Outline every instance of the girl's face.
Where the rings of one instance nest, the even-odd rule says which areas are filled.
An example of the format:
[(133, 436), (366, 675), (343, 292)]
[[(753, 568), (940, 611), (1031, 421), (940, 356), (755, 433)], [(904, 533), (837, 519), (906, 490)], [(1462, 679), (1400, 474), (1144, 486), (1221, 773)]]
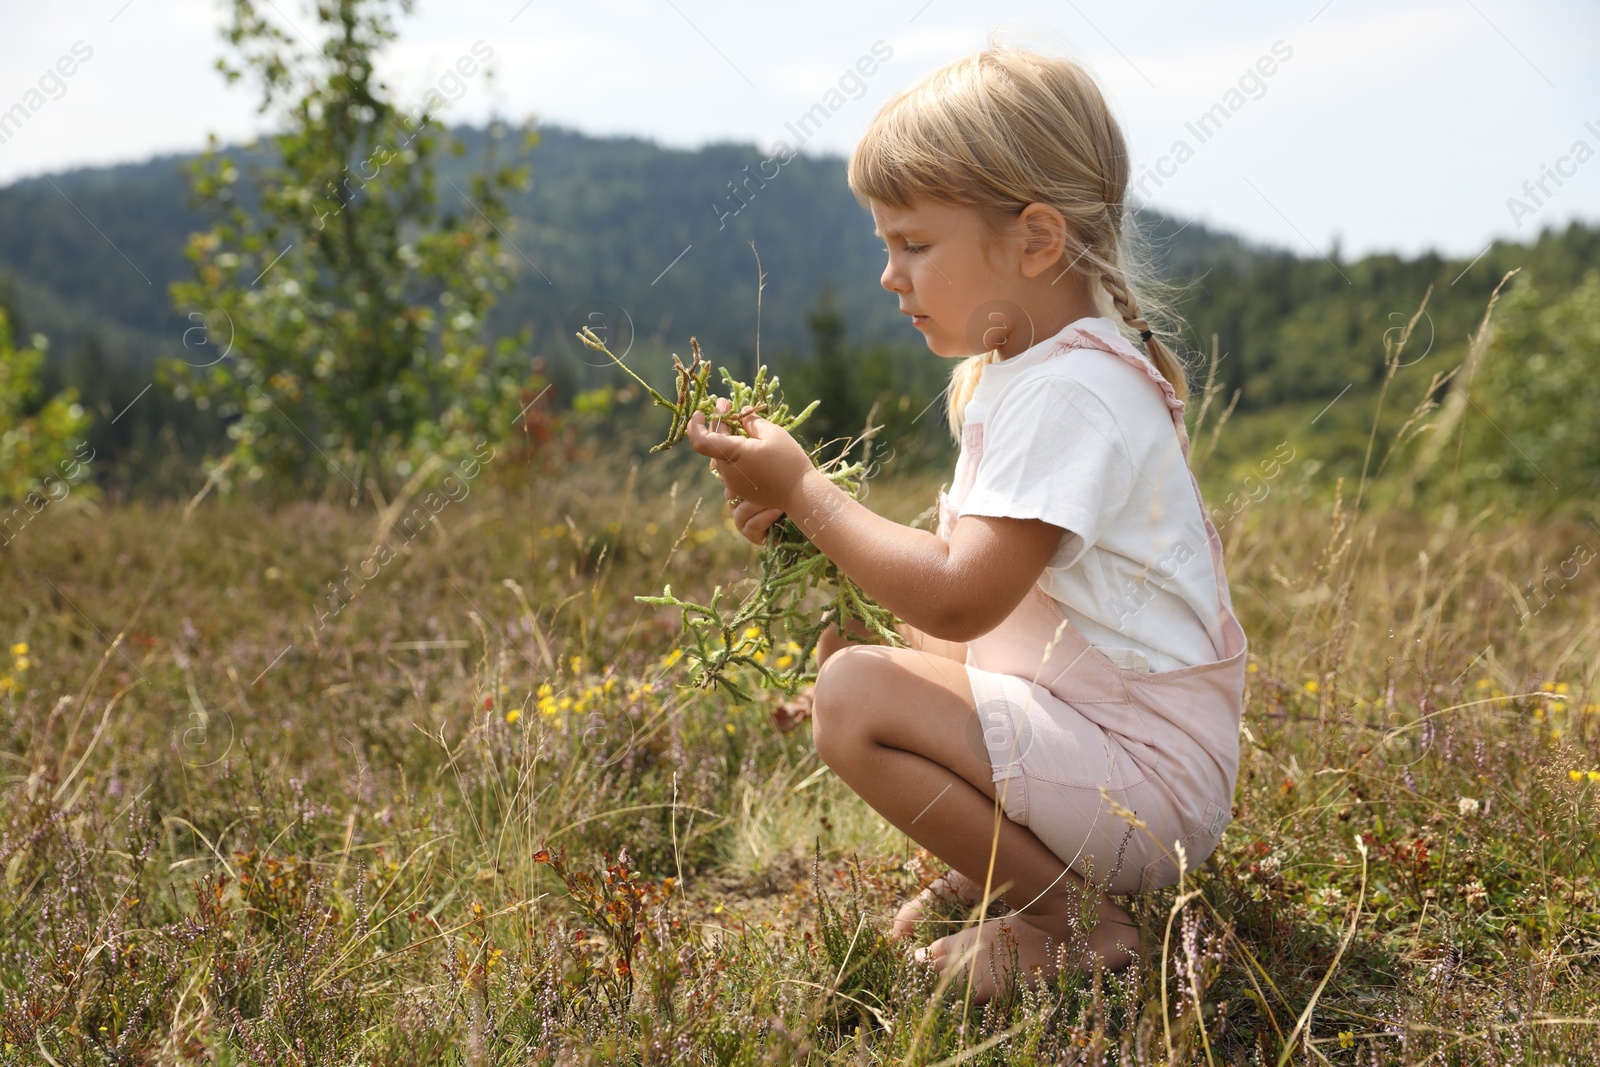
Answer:
[(1014, 261), (1007, 270), (1009, 243), (993, 238), (976, 209), (920, 200), (900, 209), (874, 200), (869, 203), (876, 227), (874, 233), (884, 239), (889, 260), (880, 280), (884, 288), (898, 295), (901, 312), (913, 316), (913, 325), (922, 332), (930, 350), (943, 357), (960, 358), (995, 349), (1005, 358), (1023, 351), (1033, 343), (1033, 331), (1022, 308), (1027, 281)]

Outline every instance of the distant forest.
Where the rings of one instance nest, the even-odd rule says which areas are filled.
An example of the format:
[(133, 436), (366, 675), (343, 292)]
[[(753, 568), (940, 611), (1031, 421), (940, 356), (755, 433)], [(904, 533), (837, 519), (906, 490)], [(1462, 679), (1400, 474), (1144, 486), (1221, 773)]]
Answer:
[[(614, 349), (632, 345), (629, 363), (649, 373), (671, 351), (686, 353), (693, 334), (712, 359), (747, 369), (757, 357), (757, 253), (764, 279), (759, 306), (760, 357), (800, 389), (857, 389), (852, 411), (884, 398), (925, 406), (942, 386), (942, 370), (877, 283), (884, 259), (869, 216), (847, 190), (843, 158), (796, 156), (769, 179), (757, 170), (763, 154), (752, 144), (724, 143), (687, 152), (635, 138), (598, 138), (549, 126), (525, 155), (532, 186), (513, 200), (519, 279), (491, 320), (501, 333), (531, 329), (530, 362), (541, 357), (562, 404), (618, 378), (572, 336), (584, 323), (606, 322)], [(189, 234), (207, 225), (190, 203), (185, 156), (68, 172), (0, 188), (0, 298), (23, 340), (35, 333), (47, 336), (46, 394), (70, 384), (95, 416), (91, 437), (107, 481), (124, 490), (156, 485), (223, 441), (219, 420), (150, 384), (157, 354), (183, 355), (183, 335), (205, 309), (174, 308), (167, 286), (192, 274), (183, 250)], [(1237, 391), (1239, 416), (1369, 395), (1383, 375), (1384, 333), (1408, 320), (1432, 285), (1426, 320), (1413, 343), (1438, 357), (1401, 372), (1424, 386), (1431, 371), (1458, 361), (1497, 281), (1515, 266), (1549, 292), (1569, 291), (1600, 258), (1600, 228), (1577, 224), (1541, 233), (1530, 245), (1496, 244), (1472, 264), (1435, 255), (1343, 258), (1267, 248), (1145, 209), (1138, 214), (1161, 275), (1175, 286), (1197, 372), (1203, 372), (1215, 335), (1225, 400)], [(489, 140), (485, 129), (457, 127), (467, 151), (443, 163), (443, 175), (464, 189)]]

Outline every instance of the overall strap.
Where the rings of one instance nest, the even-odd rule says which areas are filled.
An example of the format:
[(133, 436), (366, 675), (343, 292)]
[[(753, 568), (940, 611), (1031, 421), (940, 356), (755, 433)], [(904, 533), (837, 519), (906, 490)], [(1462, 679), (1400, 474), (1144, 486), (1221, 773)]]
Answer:
[(1185, 404), (1169, 381), (1155, 367), (1148, 357), (1138, 352), (1131, 343), (1119, 333), (1109, 336), (1071, 324), (1056, 338), (1057, 352), (1078, 348), (1092, 348), (1114, 355), (1141, 372), (1162, 394), (1171, 417), (1205, 529), (1215, 573), (1220, 614), (1223, 620), (1224, 641), (1229, 646), (1221, 651), (1224, 659), (1244, 648), (1244, 634), (1233, 612), (1230, 593), (1224, 571), (1221, 540), (1207, 512), (1197, 481), (1188, 465), (1190, 443), (1183, 417)]

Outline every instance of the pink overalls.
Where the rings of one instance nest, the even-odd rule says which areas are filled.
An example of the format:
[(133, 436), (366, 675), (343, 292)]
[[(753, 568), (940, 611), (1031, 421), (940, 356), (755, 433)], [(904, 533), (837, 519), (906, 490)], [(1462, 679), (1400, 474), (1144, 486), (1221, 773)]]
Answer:
[[(1004, 814), (1029, 829), (1072, 869), (1120, 894), (1149, 891), (1178, 881), (1174, 842), (1181, 842), (1190, 870), (1212, 852), (1229, 820), (1239, 757), (1240, 720), (1245, 674), (1245, 636), (1234, 614), (1223, 568), (1221, 543), (1190, 474), (1217, 578), (1217, 610), (1224, 642), (1219, 661), (1160, 673), (1122, 669), (1088, 642), (1039, 584), (994, 630), (968, 643), (966, 665)], [(1141, 370), (1165, 396), (1186, 462), (1190, 445), (1182, 419), (1183, 405), (1168, 382), (1121, 337), (1115, 345), (1091, 332), (1068, 328), (1058, 349), (1089, 348), (1109, 352)], [(940, 536), (946, 540), (972, 483), (983, 446), (983, 424), (969, 421), (963, 425), (962, 448), (968, 457), (962, 481), (940, 497)], [(1108, 800), (1137, 815), (1141, 829)]]

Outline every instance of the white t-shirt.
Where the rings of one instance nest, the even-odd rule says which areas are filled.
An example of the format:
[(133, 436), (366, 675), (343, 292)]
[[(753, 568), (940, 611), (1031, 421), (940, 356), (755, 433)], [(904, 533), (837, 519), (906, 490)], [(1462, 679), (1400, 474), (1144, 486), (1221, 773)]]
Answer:
[[(1052, 337), (1008, 359), (985, 366), (963, 420), (983, 424), (981, 457), (974, 471), (965, 446), (957, 459), (950, 521), (960, 514), (1039, 519), (1068, 531), (1038, 581), (1088, 641), (1125, 669), (1163, 671), (1215, 661), (1223, 644), (1217, 582), (1199, 504), (1165, 398), (1145, 374), (1114, 354), (1091, 348), (1058, 349)], [(1105, 317), (1080, 319), (1070, 326), (1121, 340), (1116, 327)]]

